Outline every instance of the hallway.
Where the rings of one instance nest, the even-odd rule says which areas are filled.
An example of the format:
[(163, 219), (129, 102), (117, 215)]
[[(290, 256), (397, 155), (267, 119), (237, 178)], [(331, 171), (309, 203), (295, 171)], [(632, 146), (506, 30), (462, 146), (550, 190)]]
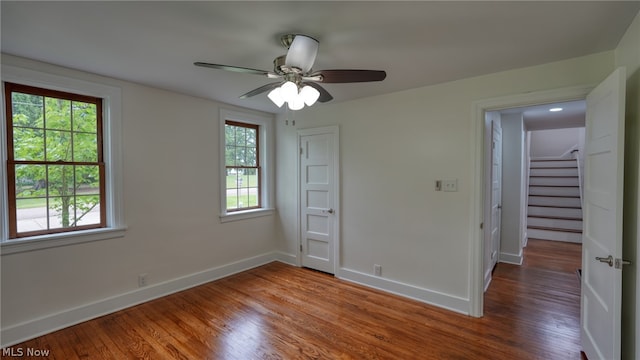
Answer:
[(492, 283), (485, 295), (485, 317), (494, 320), (503, 319), (503, 326), (508, 327), (505, 331), (514, 333), (513, 342), (522, 343), (522, 347), (532, 350), (537, 347), (532, 353), (536, 358), (553, 359), (557, 358), (580, 359), (580, 281), (577, 275), (577, 270), (581, 265), (581, 244), (533, 239), (529, 239), (528, 244), (524, 251), (524, 260), (521, 266), (499, 263), (494, 271)]

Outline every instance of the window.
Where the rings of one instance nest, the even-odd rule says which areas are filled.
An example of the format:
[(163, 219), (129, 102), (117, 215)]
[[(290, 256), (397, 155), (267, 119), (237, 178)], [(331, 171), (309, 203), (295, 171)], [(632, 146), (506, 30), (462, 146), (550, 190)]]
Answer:
[(259, 154), (259, 125), (249, 124), (227, 120), (225, 123), (225, 136), (226, 198), (226, 208), (227, 212), (259, 208), (261, 204), (260, 197), (261, 188), (260, 183), (260, 178), (261, 172)]
[(7, 127), (7, 146), (8, 152), (7, 171), (9, 214), (9, 238), (13, 238), (105, 227), (104, 192), (104, 166), (102, 150), (102, 100), (98, 98), (10, 83), (5, 83), (5, 96)]
[(121, 89), (97, 83), (10, 65), (2, 64), (2, 85), (4, 108), (0, 115), (0, 158), (3, 168), (0, 178), (0, 243), (2, 255), (99, 240), (122, 237), (126, 228), (124, 224), (122, 184), (121, 121)]
[(271, 164), (273, 163), (272, 158), (271, 140), (272, 134), (272, 119), (259, 115), (225, 110), (221, 110), (220, 115), (221, 149), (221, 221), (227, 221), (257, 216), (267, 215), (272, 212), (270, 205), (273, 183), (271, 179), (272, 173)]

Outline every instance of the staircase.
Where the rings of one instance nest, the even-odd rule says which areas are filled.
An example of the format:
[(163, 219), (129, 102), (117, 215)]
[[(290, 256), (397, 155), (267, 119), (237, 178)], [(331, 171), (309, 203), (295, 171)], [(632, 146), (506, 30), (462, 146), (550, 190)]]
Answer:
[(530, 167), (527, 221), (527, 238), (561, 241), (578, 243), (582, 243), (582, 210), (580, 194), (580, 185), (579, 170), (575, 159), (547, 159), (543, 160), (531, 160)]

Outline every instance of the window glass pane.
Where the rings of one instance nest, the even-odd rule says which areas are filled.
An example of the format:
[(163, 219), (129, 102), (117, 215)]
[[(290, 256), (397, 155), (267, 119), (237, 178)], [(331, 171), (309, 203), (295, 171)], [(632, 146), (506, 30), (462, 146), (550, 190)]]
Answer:
[(226, 148), (225, 156), (226, 162), (226, 166), (235, 166), (237, 165), (236, 160), (236, 147), (231, 145), (228, 145), (224, 148)]
[(82, 102), (73, 102), (72, 112), (73, 118), (73, 130), (78, 132), (97, 133), (97, 118), (96, 111), (97, 108), (95, 104), (86, 103)]
[(73, 165), (49, 165), (47, 173), (47, 181), (49, 196), (64, 196), (73, 195), (75, 190)]
[(246, 146), (253, 147), (255, 147), (257, 142), (256, 143), (257, 137), (257, 130), (255, 129), (247, 129), (246, 132)]
[(71, 101), (55, 98), (45, 97), (45, 128), (50, 129), (64, 130), (71, 131)]
[(258, 173), (257, 169), (247, 169), (247, 186), (250, 187), (258, 187), (259, 182)]
[(72, 152), (71, 141), (71, 133), (66, 131), (48, 130), (46, 132), (46, 161), (72, 161), (71, 150)]
[(12, 95), (12, 116), (13, 125), (17, 126), (37, 128), (44, 128), (42, 113), (43, 103), (43, 97), (38, 95), (32, 95), (14, 92)]
[(72, 196), (63, 196), (61, 197), (52, 197), (49, 201), (49, 215), (48, 217), (50, 229), (73, 227), (75, 223), (75, 208)]
[(246, 138), (246, 128), (242, 127), (234, 127), (236, 128), (235, 133), (235, 145), (240, 146), (245, 146)]
[(100, 195), (100, 186), (99, 182), (100, 178), (99, 173), (99, 166), (95, 165), (87, 166), (75, 166), (75, 172), (76, 194), (81, 195)]
[(15, 165), (15, 182), (16, 198), (33, 198), (46, 196), (46, 167), (43, 165), (23, 165)]
[(43, 130), (38, 129), (14, 127), (13, 132), (14, 158), (16, 160), (44, 161), (44, 134)]
[(17, 231), (20, 232), (34, 231), (47, 230), (47, 213), (46, 200), (42, 199), (36, 204), (33, 199), (18, 199), (16, 202)]
[(247, 148), (246, 147), (245, 158), (245, 165), (248, 166), (257, 166), (257, 151), (255, 147), (251, 148), (251, 147)]
[(235, 152), (236, 150), (236, 165), (241, 166), (246, 166), (245, 153), (246, 155), (246, 148), (244, 147), (236, 147)]
[(76, 205), (75, 209), (76, 213), (76, 219), (77, 223), (76, 226), (96, 224), (100, 224), (100, 210), (99, 195), (82, 195), (76, 197)]
[(82, 133), (75, 132), (73, 135), (73, 161), (80, 162), (98, 162), (98, 157), (97, 138), (96, 134), (86, 133)]

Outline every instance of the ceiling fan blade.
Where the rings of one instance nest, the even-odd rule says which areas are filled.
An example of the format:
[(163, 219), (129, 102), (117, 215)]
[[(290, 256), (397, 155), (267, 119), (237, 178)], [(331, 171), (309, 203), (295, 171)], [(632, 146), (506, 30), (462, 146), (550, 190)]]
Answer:
[(263, 70), (249, 68), (233, 66), (228, 65), (216, 64), (200, 62), (195, 62), (194, 65), (198, 66), (229, 71), (241, 73), (268, 76), (270, 75), (270, 72)]
[(343, 69), (339, 70), (321, 70), (313, 73), (309, 76), (315, 76), (320, 75), (322, 78), (321, 82), (326, 83), (343, 83), (364, 82), (381, 81), (386, 78), (386, 72), (378, 70), (348, 70)]
[(271, 90), (274, 89), (282, 84), (282, 82), (273, 82), (275, 83), (270, 83), (262, 86), (246, 93), (240, 96), (240, 99), (245, 99)]
[(332, 100), (334, 98), (333, 97), (328, 91), (318, 84), (314, 82), (303, 82), (304, 85), (308, 85), (314, 88), (320, 92), (320, 95), (318, 99), (319, 102), (324, 103)]
[(314, 63), (318, 50), (318, 46), (319, 44), (317, 40), (305, 35), (295, 35), (295, 36), (290, 46), (286, 56), (285, 65), (301, 69), (304, 74), (310, 71)]

